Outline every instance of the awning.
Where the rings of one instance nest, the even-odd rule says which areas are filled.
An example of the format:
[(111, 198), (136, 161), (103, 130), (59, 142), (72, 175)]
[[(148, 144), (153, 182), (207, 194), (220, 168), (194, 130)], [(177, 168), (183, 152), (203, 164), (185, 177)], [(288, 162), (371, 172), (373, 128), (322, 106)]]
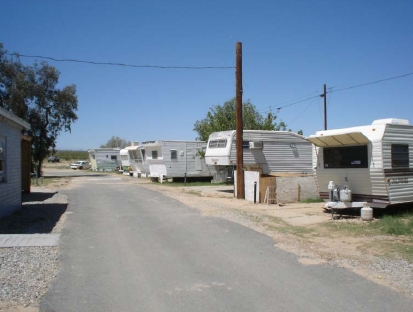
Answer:
[(136, 150), (141, 146), (137, 145), (135, 146), (130, 146), (124, 148), (127, 150)]
[(352, 132), (350, 133), (330, 135), (325, 135), (311, 136), (306, 139), (311, 142), (315, 145), (320, 147), (333, 146), (344, 146), (349, 145), (366, 144), (370, 142), (368, 138), (360, 132)]

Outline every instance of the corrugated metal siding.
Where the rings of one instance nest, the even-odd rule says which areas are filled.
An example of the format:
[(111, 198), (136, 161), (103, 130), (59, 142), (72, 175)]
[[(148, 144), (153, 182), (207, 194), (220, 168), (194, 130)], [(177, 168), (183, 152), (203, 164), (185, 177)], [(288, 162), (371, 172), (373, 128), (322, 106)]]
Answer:
[[(244, 141), (263, 141), (263, 150), (257, 150), (243, 149), (243, 153), (244, 165), (253, 165), (258, 164), (262, 165), (263, 173), (278, 172), (289, 172), (313, 174), (312, 163), (312, 144), (303, 138), (303, 137), (291, 132), (268, 132), (262, 133), (256, 132), (244, 133), (243, 138)], [(231, 149), (231, 160), (236, 164), (236, 139), (234, 138)]]
[(370, 176), (372, 188), (372, 195), (384, 196), (388, 196), (387, 186), (384, 175), (383, 168), (383, 160), (382, 135), (382, 131), (376, 139), (378, 140), (373, 141), (371, 150), (370, 169)]
[[(413, 126), (409, 126), (393, 125), (389, 124), (386, 128), (385, 134), (383, 138), (383, 169), (392, 169), (391, 162), (391, 144), (409, 144), (409, 167), (413, 169)], [(413, 202), (413, 178), (404, 176), (395, 176), (390, 177), (390, 183), (386, 183), (388, 189), (390, 200), (392, 204), (398, 203), (409, 202)], [(407, 179), (407, 183), (392, 184), (391, 182), (399, 178)]]

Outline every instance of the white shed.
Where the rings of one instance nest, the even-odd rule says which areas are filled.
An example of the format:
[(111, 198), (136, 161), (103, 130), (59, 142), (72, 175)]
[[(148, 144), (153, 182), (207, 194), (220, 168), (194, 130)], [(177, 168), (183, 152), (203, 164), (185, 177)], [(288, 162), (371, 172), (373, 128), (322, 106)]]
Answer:
[(21, 131), (24, 129), (29, 129), (30, 125), (26, 122), (13, 114), (2, 108), (0, 108), (0, 217), (12, 214), (15, 211), (21, 208), (22, 200), (21, 148)]

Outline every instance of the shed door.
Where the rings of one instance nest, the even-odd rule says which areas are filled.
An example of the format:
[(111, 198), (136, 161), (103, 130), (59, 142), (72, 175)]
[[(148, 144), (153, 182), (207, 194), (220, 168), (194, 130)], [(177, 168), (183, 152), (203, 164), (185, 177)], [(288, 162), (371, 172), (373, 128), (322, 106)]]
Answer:
[(200, 171), (202, 171), (202, 160), (200, 156), (198, 155), (196, 155), (195, 160), (195, 170)]
[(204, 170), (203, 169), (203, 165), (206, 149), (206, 145), (205, 147), (199, 148), (198, 147), (197, 152), (195, 156), (195, 170), (200, 171)]

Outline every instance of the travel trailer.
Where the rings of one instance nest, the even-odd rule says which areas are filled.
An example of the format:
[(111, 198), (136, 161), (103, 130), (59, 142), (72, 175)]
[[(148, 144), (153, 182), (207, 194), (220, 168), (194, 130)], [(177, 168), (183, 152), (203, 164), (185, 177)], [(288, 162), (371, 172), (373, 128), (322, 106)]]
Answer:
[(120, 148), (97, 148), (88, 150), (91, 165), (93, 170), (98, 171), (114, 171), (120, 168), (121, 164), (120, 153)]
[(384, 208), (390, 205), (413, 202), (413, 129), (408, 120), (391, 118), (375, 120), (371, 125), (333, 130), (318, 131), (315, 135), (311, 135), (307, 139), (314, 144), (313, 153), (313, 164), (320, 196), (326, 203), (326, 208), (360, 208), (368, 206), (372, 208)]
[(147, 177), (149, 174), (149, 165), (146, 158), (145, 150), (143, 146), (144, 145), (139, 145), (138, 142), (134, 142), (134, 144), (125, 148), (127, 151), (129, 155), (130, 167), (130, 171), (134, 177)]
[[(250, 130), (243, 130), (243, 153), (244, 169), (249, 167), (261, 170), (261, 174), (267, 174), (279, 172), (284, 172), (306, 174), (313, 174), (312, 169), (312, 144), (302, 136), (292, 132), (284, 131)], [(219, 166), (222, 171), (227, 167), (236, 165), (236, 130), (230, 131), (214, 132), (209, 137), (208, 144), (205, 155), (206, 164), (210, 166)]]
[(121, 167), (121, 171), (122, 171), (124, 175), (132, 175), (131, 165), (131, 161), (129, 155), (129, 151), (126, 149), (121, 149), (120, 151)]
[(190, 178), (213, 177), (215, 172), (214, 167), (210, 167), (205, 164), (204, 154), (206, 149), (206, 142), (200, 141), (188, 141), (166, 140), (158, 140), (156, 141), (147, 141), (142, 144), (145, 151), (146, 158), (149, 165), (150, 176), (152, 180), (159, 180), (163, 181), (170, 178)]

